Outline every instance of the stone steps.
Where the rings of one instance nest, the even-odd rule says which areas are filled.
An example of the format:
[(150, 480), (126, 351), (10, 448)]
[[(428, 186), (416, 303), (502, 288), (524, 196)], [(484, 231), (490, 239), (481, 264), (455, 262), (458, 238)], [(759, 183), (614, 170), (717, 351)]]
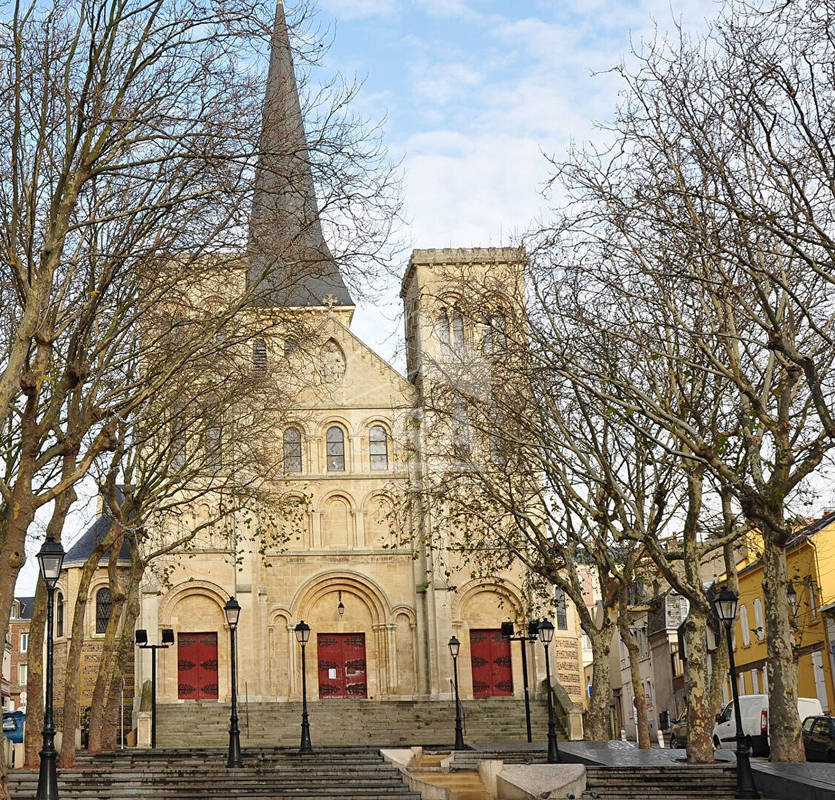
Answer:
[(523, 748), (494, 750), (482, 747), (477, 750), (455, 751), (452, 763), (452, 767), (457, 770), (477, 770), (479, 760), (501, 760), (505, 763), (514, 764), (546, 763), (547, 757), (547, 750), (543, 745), (537, 746), (533, 745), (528, 748)]
[(662, 767), (616, 766), (587, 766), (587, 789), (598, 794), (602, 800), (649, 800), (656, 798), (667, 800), (691, 800), (695, 798), (710, 798), (714, 800), (729, 800), (734, 797), (736, 789), (736, 773), (734, 767), (707, 765), (667, 765)]
[[(326, 701), (309, 703), (311, 734), (314, 745), (336, 745), (349, 744), (367, 746), (422, 745), (441, 745), (452, 741), (454, 734), (455, 703), (444, 701)], [(189, 745), (200, 746), (221, 746), (228, 742), (229, 704), (200, 702), (159, 705), (157, 711), (157, 743), (162, 747)], [(476, 743), (504, 741), (525, 741), (524, 704), (515, 698), (487, 698), (483, 700), (463, 702), (465, 741)], [(239, 709), (241, 739), (243, 746), (291, 746), (300, 740), (301, 702), (280, 703), (252, 703)], [(544, 739), (547, 723), (547, 710), (544, 701), (534, 701), (531, 705), (532, 726), (538, 739)]]
[[(243, 750), (244, 767), (239, 769), (225, 768), (226, 750), (218, 748), (193, 750), (120, 751), (93, 756), (81, 756), (75, 769), (59, 771), (59, 790), (62, 800), (205, 800), (243, 800), (247, 798), (301, 800), (419, 800), (419, 794), (409, 791), (397, 769), (385, 762), (377, 751), (340, 749), (331, 752), (324, 750), (302, 756), (295, 751), (270, 748)], [(14, 799), (22, 800), (34, 797), (38, 776), (36, 770), (10, 772), (10, 788)]]

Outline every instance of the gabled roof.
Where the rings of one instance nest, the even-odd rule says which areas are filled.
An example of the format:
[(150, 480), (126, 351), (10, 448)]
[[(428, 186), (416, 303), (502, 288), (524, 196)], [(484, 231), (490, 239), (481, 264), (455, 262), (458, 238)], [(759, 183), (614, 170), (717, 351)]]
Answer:
[(353, 302), (323, 235), (287, 27), (282, 0), (278, 0), (271, 49), (271, 56), (263, 111), (259, 158), (256, 170), (253, 204), (250, 220), (250, 285), (255, 285), (255, 304), (270, 307), (328, 306), (353, 307)]
[[(92, 554), (96, 546), (109, 531), (112, 524), (111, 518), (103, 513), (82, 535), (69, 550), (66, 554), (64, 561), (64, 566), (83, 564)], [(125, 536), (118, 558), (118, 563), (130, 563), (130, 541)], [(100, 563), (107, 562), (109, 555), (109, 550), (102, 554)]]

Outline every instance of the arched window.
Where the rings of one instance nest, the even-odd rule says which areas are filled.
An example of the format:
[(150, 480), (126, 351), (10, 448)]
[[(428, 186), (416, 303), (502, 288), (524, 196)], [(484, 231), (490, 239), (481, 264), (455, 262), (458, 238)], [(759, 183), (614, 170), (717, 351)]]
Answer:
[(283, 439), (284, 461), (284, 470), (288, 473), (302, 472), (302, 438), (299, 429), (294, 427), (290, 427), (284, 430)]
[(502, 313), (497, 313), (490, 316), (486, 317), (482, 325), (482, 345), (484, 354), (487, 355), (499, 354), (505, 352), (507, 344), (506, 329), (506, 316)]
[(458, 353), (462, 353), (465, 349), (464, 326), (463, 315), (457, 307), (452, 310), (452, 327), (453, 349)]
[(327, 471), (345, 471), (345, 447), (343, 430), (338, 426), (331, 426), (327, 431), (326, 437), (327, 457)]
[(384, 427), (380, 425), (375, 425), (370, 428), (369, 437), (370, 466), (372, 471), (388, 470), (388, 438), (387, 433)]
[(222, 433), (220, 424), (216, 422), (208, 425), (205, 435), (205, 454), (206, 468), (215, 469), (220, 467), (222, 463)]
[(102, 587), (96, 594), (96, 607), (95, 628), (96, 634), (105, 634), (112, 610), (112, 599), (109, 587)]
[(755, 598), (753, 605), (754, 610), (756, 633), (757, 637), (761, 642), (765, 636), (765, 630), (763, 613), (762, 604), (759, 598)]
[(469, 420), (466, 400), (460, 394), (456, 394), (453, 399), (452, 414), (452, 430), (453, 450), (457, 459), (464, 460), (469, 458), (470, 450)]
[(62, 592), (57, 592), (56, 607), (56, 624), (55, 637), (64, 637), (64, 600)]
[(568, 630), (567, 615), (565, 591), (556, 586), (555, 593), (556, 629), (564, 631)]
[(740, 626), (741, 630), (743, 645), (747, 647), (750, 643), (750, 630), (748, 620), (747, 608), (744, 604), (740, 604), (739, 609)]
[(442, 354), (446, 354), (450, 351), (451, 345), (451, 336), (449, 315), (446, 309), (442, 309), (439, 315), (438, 321), (439, 335), (441, 346), (441, 350)]
[(261, 372), (266, 371), (267, 367), (267, 348), (266, 341), (262, 338), (256, 338), (253, 342), (253, 370)]

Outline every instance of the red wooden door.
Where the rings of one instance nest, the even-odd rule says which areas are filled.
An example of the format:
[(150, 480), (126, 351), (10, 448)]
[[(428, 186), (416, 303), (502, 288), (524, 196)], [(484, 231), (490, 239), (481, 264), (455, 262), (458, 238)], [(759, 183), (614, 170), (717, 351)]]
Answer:
[(210, 699), (218, 699), (218, 655), (217, 632), (205, 633), (178, 633), (178, 698), (195, 700)]
[(509, 696), (513, 694), (512, 668), (509, 640), (502, 636), (500, 630), (486, 629), (470, 630), (470, 641), (473, 691), (474, 697)]
[(350, 633), (346, 634), (327, 633), (317, 634), (319, 698), (367, 698), (365, 643), (364, 633)]

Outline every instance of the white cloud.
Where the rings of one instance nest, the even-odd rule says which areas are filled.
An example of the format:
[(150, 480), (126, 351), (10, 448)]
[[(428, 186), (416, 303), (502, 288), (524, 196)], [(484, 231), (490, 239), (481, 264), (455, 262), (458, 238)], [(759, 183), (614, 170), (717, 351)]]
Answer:
[(525, 136), (496, 135), (491, 132), (473, 136), (453, 131), (435, 130), (418, 134), (406, 143), (405, 177), (409, 211), (414, 220), (412, 230), (415, 247), (494, 246), (511, 243), (515, 235), (524, 231), (541, 206), (542, 200), (537, 190), (545, 174), (545, 164), (536, 141)]
[(483, 77), (480, 73), (463, 63), (434, 63), (423, 65), (415, 70), (414, 88), (418, 95), (436, 104), (444, 104), (463, 96), (470, 90), (482, 82)]

